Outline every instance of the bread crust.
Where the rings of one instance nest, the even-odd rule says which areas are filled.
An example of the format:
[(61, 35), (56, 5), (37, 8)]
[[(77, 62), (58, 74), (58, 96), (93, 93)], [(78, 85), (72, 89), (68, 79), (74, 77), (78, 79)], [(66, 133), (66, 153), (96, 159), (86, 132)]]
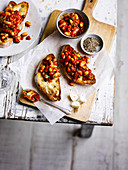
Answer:
[(17, 4), (13, 1), (10, 1), (6, 9), (5, 10), (11, 9)]
[(22, 17), (23, 15), (25, 19), (26, 16), (28, 12), (29, 6), (29, 4), (28, 3), (24, 1), (18, 4), (14, 5), (15, 2), (11, 1), (13, 3), (12, 6), (12, 10), (15, 10), (13, 11), (18, 10), (20, 13)]
[[(61, 100), (61, 92), (60, 81), (59, 77), (54, 78), (52, 81), (52, 82), (45, 81), (40, 71), (39, 71), (41, 66), (43, 66), (42, 63), (42, 62), (40, 63), (37, 69), (37, 71), (35, 77), (35, 81), (37, 86), (40, 91), (44, 93), (47, 97), (53, 101), (57, 101)], [(53, 54), (49, 54), (49, 55), (45, 57), (42, 61), (47, 57), (51, 57), (49, 58), (53, 57), (55, 58), (55, 56)], [(49, 89), (49, 86), (53, 86), (54, 89)], [(57, 87), (57, 90), (54, 90), (56, 89)]]
[[(77, 81), (75, 83), (82, 85), (89, 84), (89, 85), (94, 84), (96, 83), (96, 79), (89, 80), (89, 79), (82, 81), (84, 80), (77, 79)], [(64, 73), (69, 80), (72, 80), (72, 78), (68, 73), (66, 70), (66, 68), (63, 64), (62, 67)], [(64, 45), (62, 48), (61, 53), (65, 51), (65, 49), (69, 47), (69, 46), (72, 47), (69, 45)]]

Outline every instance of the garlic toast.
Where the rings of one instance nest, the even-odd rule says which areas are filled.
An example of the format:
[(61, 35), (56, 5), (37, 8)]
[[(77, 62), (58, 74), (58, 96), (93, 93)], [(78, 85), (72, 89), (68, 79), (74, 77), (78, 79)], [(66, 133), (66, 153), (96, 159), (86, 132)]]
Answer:
[(95, 84), (96, 82), (95, 76), (92, 72), (88, 67), (87, 64), (89, 60), (88, 61), (88, 57), (84, 56), (85, 57), (80, 56), (80, 54), (73, 49), (70, 45), (65, 45), (62, 49), (60, 60), (61, 64), (62, 64), (63, 70), (68, 79), (70, 79), (71, 80), (70, 85), (73, 86), (75, 82), (76, 83), (81, 84), (81, 85), (88, 84)]
[(60, 69), (59, 69), (57, 64), (57, 60), (53, 54), (50, 54), (46, 56), (42, 61), (38, 68), (37, 72), (35, 76), (35, 81), (37, 86), (40, 91), (47, 95), (47, 97), (53, 101), (59, 101), (61, 98), (61, 90), (59, 77), (60, 75)]

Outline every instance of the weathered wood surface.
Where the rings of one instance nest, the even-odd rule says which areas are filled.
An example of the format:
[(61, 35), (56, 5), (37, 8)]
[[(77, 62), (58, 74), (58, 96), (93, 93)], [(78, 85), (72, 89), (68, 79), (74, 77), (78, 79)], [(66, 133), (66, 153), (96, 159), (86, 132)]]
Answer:
[[(127, 61), (127, 42), (128, 36), (127, 32), (128, 24), (127, 20), (128, 10), (128, 5), (127, 0), (122, 1), (118, 0), (118, 37), (117, 42), (118, 46), (117, 51), (117, 56), (115, 59), (115, 63), (117, 68), (116, 72), (115, 91), (115, 119), (113, 127), (95, 127), (93, 133), (92, 138), (86, 139), (81, 139), (77, 137), (73, 137), (71, 132), (73, 128), (77, 128), (80, 126), (68, 125), (60, 125), (51, 126), (45, 123), (26, 122), (6, 120), (0, 120), (0, 170), (57, 170), (60, 165), (62, 169), (69, 170), (128, 170), (128, 158), (127, 154), (128, 146), (128, 137), (127, 133), (128, 129), (128, 108), (127, 104), (128, 92), (128, 85), (127, 74), (128, 76)], [(109, 13), (105, 10), (100, 14), (96, 12), (95, 15), (100, 18), (105, 17), (107, 16), (106, 20), (111, 23), (113, 21), (108, 18)], [(116, 1), (109, 0), (104, 2), (100, 0), (102, 9), (107, 9), (107, 3), (116, 6)], [(67, 1), (74, 7), (82, 7), (78, 5), (80, 1)], [(22, 115), (25, 115), (26, 110), (28, 114), (30, 108), (24, 107)], [(23, 109), (23, 108), (18, 105), (16, 111), (17, 115), (22, 113), (18, 110)], [(53, 1), (48, 2), (44, 1), (43, 10), (47, 4), (51, 2), (52, 5)], [(64, 1), (54, 1), (61, 6)], [(63, 154), (62, 148), (65, 149), (66, 147), (66, 153)], [(19, 89), (14, 91), (19, 95)], [(16, 96), (13, 94), (13, 100), (15, 101)], [(39, 1), (35, 1), (35, 4), (39, 5)], [(65, 7), (69, 8), (65, 2)], [(64, 160), (67, 155), (68, 160)], [(62, 133), (64, 136), (61, 141)], [(72, 150), (71, 159), (69, 158)], [(0, 110), (0, 114), (2, 115), (2, 110)], [(58, 152), (61, 155), (58, 158)], [(47, 5), (50, 9), (52, 6)], [(3, 106), (0, 102), (0, 107)], [(70, 141), (73, 145), (71, 147)], [(62, 11), (64, 8), (62, 5)], [(2, 98), (0, 95), (0, 101)], [(4, 112), (4, 107), (2, 107), (2, 108)], [(53, 155), (51, 157), (48, 155)], [(15, 86), (17, 87), (17, 83)], [(66, 146), (66, 142), (68, 143)]]
[[(93, 11), (98, 1), (96, 0), (91, 1), (87, 0), (84, 5), (83, 8), (83, 12), (89, 17), (90, 25), (88, 32), (89, 33), (95, 33), (99, 35), (103, 38), (104, 44), (104, 49), (106, 49), (109, 53), (112, 46), (113, 42), (115, 38), (116, 31), (116, 27), (113, 26), (102, 22), (100, 22), (93, 17)], [(66, 116), (67, 117), (83, 122), (87, 122), (90, 116), (92, 109), (96, 96), (97, 92), (95, 92), (87, 98), (87, 103), (83, 104), (77, 111), (71, 113), (70, 115)], [(56, 22), (57, 18), (62, 11), (58, 10), (54, 10), (51, 15), (48, 22), (42, 37), (41, 41), (42, 41), (48, 36), (56, 30)], [(34, 105), (23, 97), (23, 94), (21, 94), (19, 99), (21, 103), (29, 105)], [(108, 125), (113, 123), (110, 119), (112, 118), (108, 118)], [(114, 102), (114, 96), (111, 101), (113, 104)], [(109, 100), (106, 96), (107, 100), (105, 101), (109, 101)], [(113, 89), (112, 90), (113, 92)]]
[[(21, 89), (19, 83), (15, 77), (15, 81), (12, 86), (10, 91), (9, 91), (5, 94), (1, 95), (0, 102), (1, 106), (0, 117), (20, 119), (31, 120), (46, 121), (45, 117), (40, 113), (37, 109), (26, 106), (19, 104), (19, 94), (21, 93)], [(106, 87), (99, 91), (96, 98), (95, 102), (93, 106), (92, 112), (88, 122), (86, 123), (99, 124), (104, 124), (111, 125), (113, 122), (113, 107), (114, 87), (114, 77), (110, 83), (105, 85)], [(82, 2), (84, 1), (78, 1), (78, 2), (74, 0), (75, 1), (65, 3), (62, 1), (55, 1), (54, 3), (51, 1), (47, 2), (45, 1), (41, 1), (36, 3), (36, 1), (33, 1), (39, 10), (42, 20), (42, 28), (44, 31), (44, 28), (48, 19), (49, 14), (55, 9), (57, 8), (61, 10), (63, 10), (72, 6), (72, 7), (82, 9)], [(94, 15), (97, 19), (112, 25), (116, 25), (116, 11), (114, 2), (110, 3), (106, 3), (104, 0), (100, 0), (98, 3), (94, 12)], [(16, 60), (22, 56), (20, 54), (19, 56), (15, 56), (4, 58), (0, 58), (0, 62), (2, 67), (6, 66), (8, 69), (8, 64)], [(66, 119), (67, 118), (63, 118), (58, 122), (75, 123), (74, 121)], [(116, 47), (115, 43), (114, 43), (111, 54), (111, 58), (114, 58), (115, 54), (115, 47)], [(110, 92), (111, 89), (111, 94)]]

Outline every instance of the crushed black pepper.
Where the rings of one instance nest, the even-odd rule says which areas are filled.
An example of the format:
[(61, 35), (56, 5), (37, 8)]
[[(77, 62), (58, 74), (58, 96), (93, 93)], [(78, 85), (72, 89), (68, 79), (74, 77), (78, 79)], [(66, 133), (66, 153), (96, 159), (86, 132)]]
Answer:
[(85, 39), (83, 43), (83, 46), (87, 52), (95, 52), (96, 51), (96, 47), (100, 46), (100, 42), (98, 41), (99, 40), (93, 37), (89, 37)]

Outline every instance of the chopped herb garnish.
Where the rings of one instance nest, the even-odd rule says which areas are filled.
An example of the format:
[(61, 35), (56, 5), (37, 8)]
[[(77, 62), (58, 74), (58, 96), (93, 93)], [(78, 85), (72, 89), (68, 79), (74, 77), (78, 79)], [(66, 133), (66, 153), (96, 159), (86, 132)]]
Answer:
[(45, 74), (45, 77), (51, 77), (49, 75)]
[(78, 60), (82, 59), (82, 57), (79, 57)]
[(79, 75), (79, 78), (82, 79), (82, 76)]

